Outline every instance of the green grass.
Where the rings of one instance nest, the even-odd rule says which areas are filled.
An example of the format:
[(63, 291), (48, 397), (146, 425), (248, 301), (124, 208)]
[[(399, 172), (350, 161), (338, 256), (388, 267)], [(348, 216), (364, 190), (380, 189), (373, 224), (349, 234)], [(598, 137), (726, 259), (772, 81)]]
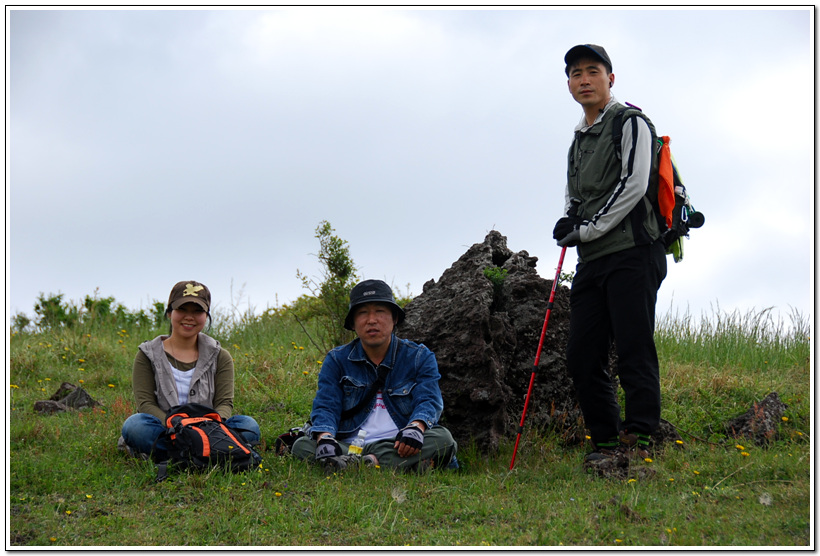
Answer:
[[(496, 454), (482, 455), (460, 438), (461, 471), (406, 476), (383, 468), (326, 476), (317, 469), (266, 450), (259, 470), (233, 476), (217, 470), (204, 474), (177, 474), (157, 484), (153, 465), (118, 453), (116, 443), (123, 420), (132, 413), (131, 367), (138, 343), (166, 330), (143, 330), (134, 325), (68, 329), (11, 335), (7, 407), (9, 547), (126, 546), (440, 546), (444, 547), (587, 546), (768, 546), (805, 547), (813, 544), (811, 486), (810, 340), (806, 323), (797, 315), (790, 327), (779, 325), (765, 312), (746, 315), (716, 314), (696, 324), (690, 316), (660, 318), (657, 336), (662, 369), (663, 417), (682, 430), (683, 445), (670, 445), (642, 466), (654, 470), (654, 477), (635, 480), (600, 479), (585, 474), (581, 467), (585, 446), (563, 446), (555, 432), (527, 429), (518, 450), (515, 469), (508, 471), (514, 437), (504, 442)], [(312, 346), (299, 325), (280, 311), (258, 318), (218, 319), (211, 332), (235, 356), (237, 375), (235, 411), (252, 415), (259, 421), (267, 448), (286, 429), (304, 422), (309, 412), (322, 355)], [(773, 390), (789, 405), (778, 440), (767, 448), (725, 437), (721, 425)], [(50, 397), (63, 381), (83, 385), (103, 406), (90, 410), (46, 416), (33, 412), (33, 402)]]

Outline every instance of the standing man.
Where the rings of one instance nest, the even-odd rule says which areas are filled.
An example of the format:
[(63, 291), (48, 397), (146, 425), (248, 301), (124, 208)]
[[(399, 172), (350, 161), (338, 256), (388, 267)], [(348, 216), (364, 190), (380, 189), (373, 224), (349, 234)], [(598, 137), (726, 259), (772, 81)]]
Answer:
[[(313, 403), (310, 429), (293, 444), (293, 455), (302, 459), (314, 460), (330, 471), (340, 470), (352, 465), (377, 465), (408, 470), (423, 470), (442, 467), (457, 468), (456, 452), (457, 446), (450, 432), (437, 424), (443, 409), (443, 402), (439, 386), (440, 375), (434, 354), (424, 346), (396, 336), (393, 329), (404, 320), (404, 311), (395, 301), (390, 287), (381, 280), (365, 280), (351, 289), (349, 309), (344, 325), (346, 329), (355, 331), (357, 336), (352, 342), (335, 348), (327, 354), (319, 374), (318, 390)], [(361, 455), (347, 455), (349, 445), (362, 430), (366, 432), (364, 449)]]
[[(567, 348), (567, 364), (593, 444), (593, 451), (585, 457), (585, 463), (612, 458), (617, 465), (625, 465), (627, 451), (647, 458), (650, 436), (659, 427), (661, 402), (658, 359), (654, 342), (655, 308), (658, 288), (666, 275), (665, 247), (660, 239), (661, 230), (647, 193), (658, 186), (649, 176), (657, 176), (656, 134), (652, 124), (638, 109), (628, 108), (619, 120), (614, 117), (627, 107), (617, 102), (610, 92), (615, 80), (610, 59), (603, 46), (585, 44), (572, 47), (565, 56), (569, 92), (583, 110), (583, 116), (574, 131), (574, 139), (569, 151), (564, 216), (556, 224), (553, 235), (559, 246), (577, 246), (579, 259), (571, 289), (570, 306), (570, 330)], [(609, 349), (614, 339), (618, 360), (618, 375), (625, 394), (625, 417), (621, 421), (621, 411), (607, 370)], [(620, 136), (613, 127), (617, 119), (622, 125)]]

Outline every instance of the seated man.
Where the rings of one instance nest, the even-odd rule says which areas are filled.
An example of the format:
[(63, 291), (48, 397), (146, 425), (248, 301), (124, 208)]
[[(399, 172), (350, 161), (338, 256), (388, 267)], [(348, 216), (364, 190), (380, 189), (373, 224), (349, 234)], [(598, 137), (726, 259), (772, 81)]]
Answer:
[[(395, 336), (394, 329), (404, 318), (404, 312), (396, 303), (389, 285), (379, 280), (365, 280), (351, 290), (349, 309), (344, 325), (346, 329), (356, 331), (357, 338), (328, 352), (320, 371), (307, 434), (296, 441), (292, 449), (294, 456), (322, 464), (329, 472), (362, 463), (406, 470), (425, 470), (431, 468), (457, 468), (456, 443), (448, 430), (437, 423), (444, 406), (438, 383), (440, 376), (434, 354), (426, 347)], [(347, 455), (349, 444), (358, 437), (360, 430), (367, 431), (362, 455)]]

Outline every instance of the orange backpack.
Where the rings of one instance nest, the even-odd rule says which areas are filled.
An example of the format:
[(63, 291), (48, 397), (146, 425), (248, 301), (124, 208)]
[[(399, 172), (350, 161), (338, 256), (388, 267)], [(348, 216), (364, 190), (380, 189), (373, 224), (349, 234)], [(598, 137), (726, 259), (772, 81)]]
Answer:
[(166, 442), (169, 459), (157, 462), (158, 471), (157, 482), (168, 477), (168, 465), (175, 465), (182, 469), (199, 470), (214, 466), (222, 466), (234, 472), (240, 472), (256, 468), (262, 461), (260, 456), (241, 434), (241, 430), (226, 426), (216, 411), (202, 404), (190, 403), (173, 407), (167, 412), (165, 421), (166, 429), (154, 444), (154, 447), (162, 437)]
[[(671, 152), (670, 145), (671, 140), (669, 136), (657, 136), (658, 159), (657, 180), (650, 179), (650, 184), (657, 181), (657, 191), (648, 191), (647, 195), (658, 217), (658, 222), (662, 230), (662, 236), (667, 254), (672, 254), (676, 263), (683, 259), (683, 237), (689, 237), (689, 229), (701, 227), (705, 221), (704, 215), (694, 209)], [(627, 107), (616, 113), (613, 125), (613, 139), (617, 155), (622, 156), (620, 152), (624, 112), (632, 108), (643, 114), (639, 107), (626, 103)]]

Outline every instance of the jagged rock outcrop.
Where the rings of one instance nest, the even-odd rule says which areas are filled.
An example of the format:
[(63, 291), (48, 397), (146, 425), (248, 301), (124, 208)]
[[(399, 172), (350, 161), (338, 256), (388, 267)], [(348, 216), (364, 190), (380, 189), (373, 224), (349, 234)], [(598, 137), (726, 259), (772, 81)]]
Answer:
[(764, 446), (777, 439), (780, 424), (787, 407), (781, 400), (776, 392), (771, 392), (762, 400), (754, 403), (750, 409), (742, 415), (728, 421), (725, 426), (727, 434), (735, 438), (744, 438), (754, 441), (756, 445)]
[(34, 403), (34, 410), (39, 413), (46, 414), (52, 414), (67, 411), (73, 409), (77, 410), (87, 408), (91, 408), (102, 405), (95, 400), (82, 388), (67, 382), (63, 382), (55, 393), (47, 400), (41, 400)]
[[(535, 269), (537, 260), (525, 251), (513, 252), (507, 246), (505, 237), (496, 231), (491, 231), (482, 243), (475, 244), (435, 281), (431, 280), (424, 285), (423, 292), (405, 307), (406, 319), (399, 328), (399, 336), (424, 344), (436, 354), (442, 378), (440, 383), (445, 405), (441, 423), (449, 428), (459, 442), (475, 441), (478, 448), (484, 451), (494, 451), (503, 435), (514, 439), (520, 420), (546, 313), (552, 281), (540, 277)], [(568, 441), (580, 441), (583, 437), (582, 420), (566, 368), (564, 355), (569, 326), (569, 288), (559, 285), (544, 341), (524, 428), (558, 426)], [(507, 272), (499, 287), (484, 274), (486, 268), (497, 268), (500, 273)]]

